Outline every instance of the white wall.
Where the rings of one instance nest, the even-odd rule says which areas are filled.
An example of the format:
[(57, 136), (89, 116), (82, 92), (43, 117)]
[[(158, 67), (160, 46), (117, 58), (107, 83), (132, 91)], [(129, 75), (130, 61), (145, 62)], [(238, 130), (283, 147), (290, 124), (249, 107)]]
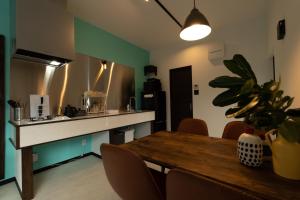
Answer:
[[(287, 94), (295, 97), (293, 107), (300, 107), (300, 91), (299, 87), (300, 67), (300, 23), (299, 25), (300, 13), (299, 9), (300, 7), (300, 0), (270, 0), (270, 10), (268, 19), (269, 37), (269, 54), (274, 54), (276, 63), (276, 71), (277, 77), (281, 76), (282, 83), (282, 87)], [(278, 21), (285, 18), (286, 20), (286, 36), (284, 40), (277, 41), (277, 25)]]
[(239, 53), (243, 55), (248, 59), (261, 83), (270, 80), (272, 77), (272, 69), (271, 60), (267, 53), (267, 16), (265, 15), (246, 23), (237, 25), (220, 30), (214, 30), (214, 34), (210, 38), (210, 39), (197, 44), (191, 43), (186, 47), (175, 47), (158, 50), (151, 52), (151, 63), (158, 66), (158, 78), (161, 79), (163, 88), (167, 93), (167, 122), (168, 130), (170, 130), (170, 109), (169, 86), (169, 70), (172, 68), (187, 66), (192, 64), (192, 72), (193, 84), (199, 84), (200, 95), (193, 97), (194, 118), (202, 118), (207, 122), (210, 136), (220, 137), (222, 134), (224, 126), (229, 120), (225, 118), (225, 108), (215, 107), (212, 104), (214, 97), (219, 94), (222, 90), (210, 88), (208, 82), (218, 76), (226, 74), (231, 75), (221, 62), (214, 66), (208, 59), (208, 49), (215, 45), (217, 43), (225, 43), (225, 58), (230, 59), (234, 54)]

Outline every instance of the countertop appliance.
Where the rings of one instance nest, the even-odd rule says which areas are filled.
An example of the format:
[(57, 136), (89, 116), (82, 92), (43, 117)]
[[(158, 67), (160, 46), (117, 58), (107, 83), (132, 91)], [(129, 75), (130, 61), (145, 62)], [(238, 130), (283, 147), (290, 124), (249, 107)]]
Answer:
[(77, 116), (77, 114), (81, 111), (75, 107), (68, 105), (67, 105), (64, 110), (64, 116), (66, 116), (70, 118)]
[(95, 114), (103, 112), (105, 112), (105, 106), (106, 94), (102, 92), (92, 91), (85, 91), (83, 97), (83, 110), (84, 110), (89, 114)]
[(45, 120), (49, 118), (50, 116), (50, 115), (49, 96), (47, 95), (41, 96), (43, 95), (30, 95), (30, 118), (32, 121), (41, 120)]

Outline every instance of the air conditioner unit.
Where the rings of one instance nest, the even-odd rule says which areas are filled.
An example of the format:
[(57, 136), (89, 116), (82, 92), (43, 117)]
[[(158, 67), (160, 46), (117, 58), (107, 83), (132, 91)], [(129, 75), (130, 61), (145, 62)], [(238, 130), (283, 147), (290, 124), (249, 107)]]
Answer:
[(216, 44), (218, 45), (214, 45), (209, 49), (208, 54), (208, 59), (212, 62), (216, 61), (223, 60), (223, 59), (225, 55), (225, 45), (223, 44)]

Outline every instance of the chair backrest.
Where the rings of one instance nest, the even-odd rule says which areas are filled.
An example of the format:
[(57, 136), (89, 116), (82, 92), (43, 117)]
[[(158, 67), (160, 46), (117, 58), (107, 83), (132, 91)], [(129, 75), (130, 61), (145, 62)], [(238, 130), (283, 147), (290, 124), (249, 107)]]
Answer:
[(141, 158), (133, 152), (117, 146), (108, 144), (102, 144), (100, 149), (105, 170), (108, 180), (115, 191), (122, 199), (127, 200), (139, 200), (143, 199), (148, 200), (160, 200), (164, 199), (164, 198), (150, 172)]
[(192, 133), (201, 135), (208, 136), (208, 129), (205, 121), (200, 119), (186, 118), (181, 121), (178, 127), (177, 131), (180, 132)]
[(259, 199), (249, 194), (235, 188), (229, 186), (209, 179), (201, 176), (198, 176), (192, 173), (186, 172), (182, 170), (174, 169), (169, 172), (167, 176), (167, 200), (181, 200), (185, 199), (190, 200), (257, 200)]
[(224, 129), (223, 133), (222, 138), (227, 139), (231, 139), (238, 140), (239, 136), (243, 133), (244, 133), (246, 129), (251, 128), (251, 126), (246, 123), (242, 121), (234, 121), (227, 123)]

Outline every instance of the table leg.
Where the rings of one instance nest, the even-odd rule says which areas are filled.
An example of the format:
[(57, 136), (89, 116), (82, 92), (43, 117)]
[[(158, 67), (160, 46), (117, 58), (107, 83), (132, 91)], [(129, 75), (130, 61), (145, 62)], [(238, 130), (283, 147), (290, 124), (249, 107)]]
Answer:
[(22, 200), (29, 200), (33, 199), (34, 196), (33, 191), (33, 169), (32, 165), (33, 161), (32, 156), (32, 147), (27, 147), (16, 151), (16, 177), (18, 188), (22, 198)]

